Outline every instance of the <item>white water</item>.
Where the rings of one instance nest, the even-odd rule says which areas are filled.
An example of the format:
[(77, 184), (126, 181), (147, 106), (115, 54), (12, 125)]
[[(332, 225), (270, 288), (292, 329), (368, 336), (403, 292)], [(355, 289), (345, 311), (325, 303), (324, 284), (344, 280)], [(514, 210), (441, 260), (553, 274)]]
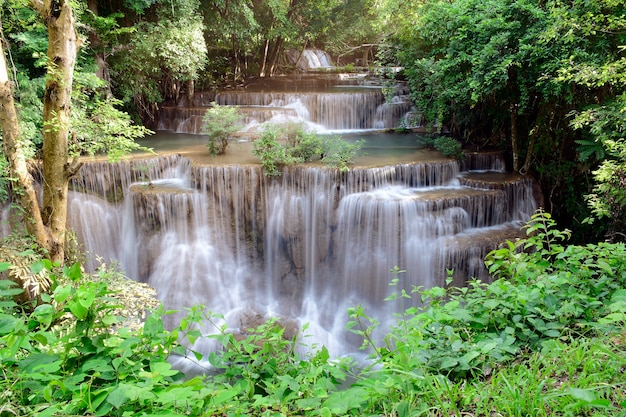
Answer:
[[(350, 170), (346, 175), (330, 169), (294, 167), (285, 170), (279, 179), (266, 179), (258, 167), (191, 167), (187, 159), (172, 156), (133, 164), (86, 164), (73, 185), (79, 189), (86, 184), (88, 193), (71, 193), (70, 221), (79, 239), (89, 251), (110, 260), (117, 259), (130, 276), (153, 285), (167, 309), (182, 309), (198, 303), (227, 316), (231, 328), (247, 327), (246, 317), (258, 315), (284, 317), (301, 324), (310, 323), (308, 343), (324, 343), (336, 356), (353, 350), (359, 343), (345, 334), (346, 308), (363, 303), (367, 311), (385, 323), (399, 307), (382, 300), (390, 294), (391, 269), (396, 266), (407, 271), (400, 275), (400, 287), (444, 285), (445, 268), (456, 268), (459, 284), (481, 268), (479, 261), (494, 243), (481, 244), (483, 236), (515, 230), (535, 209), (530, 182), (523, 178), (512, 179), (512, 192), (460, 186), (458, 164), (453, 161)], [(125, 184), (124, 198), (117, 204), (108, 203), (105, 190), (113, 190)], [(99, 265), (93, 256), (90, 267)]]
[(275, 86), (271, 89), (257, 89), (231, 90), (216, 92), (200, 92), (196, 94), (193, 106), (165, 106), (160, 110), (157, 130), (167, 130), (179, 133), (202, 134), (202, 118), (207, 109), (213, 102), (223, 106), (236, 106), (243, 118), (244, 132), (257, 131), (268, 124), (283, 124), (289, 122), (303, 125), (307, 130), (320, 133), (341, 133), (358, 131), (391, 129), (407, 123), (406, 118), (413, 110), (405, 91), (400, 87), (390, 101), (386, 101), (381, 85), (354, 85), (346, 84), (337, 77), (331, 86), (312, 86), (300, 87), (287, 83), (294, 91), (285, 91)]

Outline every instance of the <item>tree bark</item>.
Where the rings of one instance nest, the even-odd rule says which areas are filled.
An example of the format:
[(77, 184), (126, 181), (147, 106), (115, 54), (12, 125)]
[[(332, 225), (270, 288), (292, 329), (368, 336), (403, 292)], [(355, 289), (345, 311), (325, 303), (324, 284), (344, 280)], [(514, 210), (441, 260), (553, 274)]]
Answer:
[(268, 60), (269, 48), (269, 39), (265, 39), (264, 46), (262, 64), (261, 69), (259, 75), (263, 79), (266, 75), (266, 68)]
[(70, 124), (71, 97), (74, 67), (80, 41), (76, 32), (73, 11), (69, 0), (31, 0), (31, 4), (43, 18), (48, 30), (48, 66), (43, 104), (43, 204), (41, 212), (43, 223), (49, 230), (48, 255), (51, 261), (62, 263), (64, 258), (67, 212), (67, 198), (69, 178), (72, 173), (68, 157), (68, 139)]
[(41, 217), (39, 204), (32, 176), (29, 171), (23, 147), (20, 138), (20, 131), (18, 119), (13, 97), (12, 84), (9, 79), (2, 43), (0, 41), (0, 126), (2, 130), (2, 136), (4, 153), (9, 165), (10, 176), (13, 180), (13, 188), (20, 190), (14, 195), (19, 196), (19, 205), (23, 208), (26, 231), (31, 235), (45, 248), (49, 248), (49, 236)]
[(513, 171), (518, 173), (520, 168), (519, 165), (519, 156), (518, 154), (519, 150), (517, 126), (517, 103), (512, 103), (510, 107), (511, 141), (512, 150), (513, 166)]

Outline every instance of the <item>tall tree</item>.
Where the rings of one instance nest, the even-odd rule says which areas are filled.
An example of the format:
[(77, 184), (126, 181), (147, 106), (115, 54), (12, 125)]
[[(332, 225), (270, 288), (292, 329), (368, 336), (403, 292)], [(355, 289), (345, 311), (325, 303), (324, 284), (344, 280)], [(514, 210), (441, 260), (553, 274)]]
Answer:
[(6, 116), (2, 118), (4, 152), (9, 162), (11, 172), (15, 174), (16, 184), (23, 192), (22, 201), (25, 211), (27, 229), (47, 252), (51, 261), (62, 263), (64, 258), (67, 211), (67, 197), (69, 178), (76, 173), (79, 166), (68, 161), (68, 138), (70, 126), (71, 96), (74, 70), (78, 49), (81, 43), (75, 28), (75, 20), (71, 3), (67, 0), (31, 0), (31, 5), (40, 15), (48, 30), (47, 73), (43, 104), (43, 202), (40, 208), (34, 196), (32, 179), (28, 173), (20, 142), (20, 132), (5, 64), (1, 73), (3, 86), (0, 102)]
[(13, 178), (17, 186), (21, 188), (21, 192), (16, 194), (20, 197), (20, 204), (27, 215), (25, 225), (28, 233), (36, 237), (43, 248), (49, 247), (48, 232), (44, 225), (37, 196), (26, 158), (20, 130), (19, 122), (13, 97), (13, 87), (8, 75), (8, 71), (2, 43), (0, 41), (0, 125), (2, 133), (3, 150), (8, 160), (10, 178)]
[[(30, 0), (28, 11), (39, 16), (48, 36), (44, 43), (32, 36), (31, 20), (26, 28), (20, 25), (21, 16), (11, 22), (2, 22), (3, 27), (10, 28), (9, 35), (19, 46), (33, 52), (13, 54), (15, 66), (10, 72), (16, 76), (15, 81), (20, 80), (21, 89), (13, 91), (3, 49), (10, 44), (3, 38), (0, 71), (0, 124), (2, 130), (3, 156), (7, 162), (13, 184), (13, 190), (25, 219), (26, 232), (34, 236), (53, 262), (63, 262), (65, 250), (68, 182), (80, 169), (79, 155), (105, 153), (112, 159), (139, 147), (133, 140), (149, 132), (145, 127), (133, 125), (129, 115), (114, 108), (119, 102), (109, 97), (105, 82), (92, 73), (82, 71), (79, 77), (74, 77), (81, 40), (77, 32), (73, 9), (69, 0)], [(33, 167), (28, 165), (35, 147), (39, 145), (43, 166), (41, 183), (43, 199), (40, 204), (35, 191), (36, 185), (31, 174)], [(28, 77), (40, 78), (41, 72), (32, 69), (32, 55), (44, 56), (39, 60), (45, 64), (45, 88), (39, 90), (25, 87), (36, 83)], [(95, 71), (94, 57), (83, 54), (84, 65)], [(11, 0), (10, 5), (16, 10), (23, 8), (22, 0)], [(35, 126), (41, 127), (41, 137), (31, 134)], [(14, 99), (15, 94), (19, 99), (18, 104)]]
[(37, 10), (48, 29), (48, 62), (43, 113), (43, 133), (44, 137), (43, 148), (43, 194), (42, 217), (43, 223), (49, 231), (46, 248), (52, 261), (62, 262), (64, 257), (67, 214), (67, 197), (69, 178), (77, 173), (79, 166), (75, 163), (68, 162), (68, 140), (70, 128), (71, 101), (74, 71), (78, 49), (81, 43), (75, 28), (75, 20), (71, 2), (67, 0), (31, 0), (33, 7)]

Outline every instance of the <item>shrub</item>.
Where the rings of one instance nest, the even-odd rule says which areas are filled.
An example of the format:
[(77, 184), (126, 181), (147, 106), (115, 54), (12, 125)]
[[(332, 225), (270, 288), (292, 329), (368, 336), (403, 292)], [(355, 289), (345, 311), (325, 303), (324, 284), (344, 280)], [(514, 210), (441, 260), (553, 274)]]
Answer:
[(281, 175), (281, 167), (285, 165), (300, 162), (297, 158), (290, 156), (285, 145), (279, 143), (280, 130), (276, 128), (272, 127), (264, 130), (258, 139), (253, 142), (253, 154), (259, 158), (266, 176), (277, 176)]
[(347, 142), (338, 136), (327, 136), (305, 131), (300, 128), (294, 129), (292, 125), (288, 125), (287, 128), (270, 127), (264, 130), (261, 135), (253, 144), (253, 154), (260, 158), (266, 176), (275, 176), (280, 175), (280, 168), (286, 165), (307, 162), (320, 158), (322, 163), (327, 166), (344, 170), (348, 170), (348, 165), (353, 163), (355, 158), (359, 155), (365, 140), (360, 140), (354, 143)]
[[(528, 237), (491, 252), (487, 257), (486, 263), (495, 280), (490, 283), (471, 281), (467, 287), (434, 287), (427, 290), (416, 286), (409, 292), (404, 290), (389, 299), (416, 297), (415, 305), (424, 307), (410, 307), (403, 313), (387, 335), (383, 346), (374, 346), (381, 362), (396, 369), (412, 370), (419, 369), (457, 379), (482, 376), (498, 365), (512, 360), (527, 350), (538, 350), (555, 339), (570, 340), (603, 329), (620, 328), (626, 320), (626, 276), (622, 272), (626, 263), (626, 247), (622, 244), (602, 244), (583, 246), (562, 246), (569, 232), (559, 231), (548, 213), (538, 211), (526, 226)], [(365, 337), (366, 345), (373, 345), (368, 336), (371, 332), (367, 323), (369, 319), (359, 307), (350, 310), (352, 320), (350, 326), (357, 333)], [(397, 279), (391, 283), (397, 285)]]
[(289, 154), (295, 158), (304, 162), (308, 162), (313, 160), (322, 158), (324, 151), (324, 143), (321, 137), (314, 133), (300, 130), (294, 133), (293, 139), (290, 144)]
[(322, 162), (327, 166), (338, 168), (343, 171), (348, 170), (348, 165), (353, 163), (355, 159), (360, 153), (365, 140), (361, 139), (353, 143), (348, 142), (342, 139), (338, 136), (330, 136), (323, 139), (323, 153)]
[(238, 131), (243, 127), (242, 122), (242, 117), (239, 113), (236, 107), (228, 106), (222, 106), (212, 103), (212, 107), (207, 110), (203, 118), (203, 134), (208, 135), (208, 142), (207, 146), (211, 155), (214, 156), (220, 155), (225, 153), (228, 145), (228, 142), (234, 135)]
[(418, 137), (417, 141), (418, 145), (426, 147), (434, 148), (445, 156), (454, 158), (459, 160), (463, 160), (465, 156), (461, 143), (454, 139), (446, 136), (430, 135), (423, 135)]

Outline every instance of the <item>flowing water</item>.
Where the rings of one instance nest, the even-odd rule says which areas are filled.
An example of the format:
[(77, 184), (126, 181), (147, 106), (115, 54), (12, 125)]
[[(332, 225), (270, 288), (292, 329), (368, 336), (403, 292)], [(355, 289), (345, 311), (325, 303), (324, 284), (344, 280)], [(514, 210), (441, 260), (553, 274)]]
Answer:
[[(390, 294), (391, 269), (396, 266), (406, 271), (400, 275), (399, 287), (444, 285), (446, 268), (455, 270), (455, 284), (462, 285), (469, 276), (485, 277), (482, 259), (499, 242), (518, 233), (521, 222), (527, 220), (536, 207), (531, 179), (498, 172), (503, 163), (497, 154), (475, 159), (480, 171), (460, 171), (459, 162), (447, 160), (398, 164), (371, 168), (354, 168), (345, 173), (322, 167), (288, 167), (279, 178), (266, 178), (258, 165), (194, 166), (189, 158), (175, 155), (115, 164), (87, 163), (73, 182), (70, 221), (80, 242), (91, 252), (120, 263), (130, 276), (156, 288), (167, 309), (181, 309), (198, 303), (227, 316), (231, 328), (252, 326), (251, 317), (284, 317), (299, 326), (309, 322), (310, 343), (324, 343), (335, 355), (353, 350), (358, 343), (345, 334), (346, 308), (362, 303), (367, 311), (384, 322), (401, 306), (382, 301)], [(93, 269), (101, 261), (94, 257), (88, 267)]]
[[(240, 105), (248, 114), (248, 127), (268, 120), (294, 117), (322, 131), (362, 132), (397, 123), (412, 109), (397, 95), (393, 117), (386, 119), (381, 88), (350, 86), (336, 80), (317, 90), (284, 82), (281, 91), (256, 89), (246, 91), (197, 94), (195, 105), (164, 108), (160, 118), (160, 127), (161, 149), (176, 149), (176, 154), (111, 163), (97, 161), (86, 163), (71, 184), (69, 222), (79, 240), (90, 253), (87, 268), (94, 269), (102, 262), (117, 262), (131, 278), (153, 285), (167, 309), (182, 309), (198, 303), (226, 316), (230, 328), (236, 330), (257, 324), (256, 320), (275, 315), (298, 327), (309, 324), (307, 343), (324, 344), (334, 356), (353, 351), (361, 344), (344, 332), (348, 307), (363, 304), (367, 312), (385, 324), (402, 305), (383, 301), (394, 289), (388, 285), (395, 276), (389, 271), (396, 266), (405, 271), (397, 276), (400, 287), (445, 285), (446, 269), (454, 269), (454, 284), (463, 285), (469, 277), (486, 278), (483, 256), (504, 240), (519, 235), (519, 228), (537, 208), (533, 181), (528, 177), (506, 174), (503, 159), (498, 153), (470, 154), (463, 164), (405, 144), (407, 136), (368, 136), (368, 155), (347, 172), (316, 166), (288, 166), (278, 178), (267, 178), (250, 154), (249, 144), (231, 145), (228, 152), (238, 155), (238, 161), (193, 158), (204, 145), (203, 137), (171, 132), (197, 133), (198, 119), (211, 101)], [(215, 348), (201, 341), (197, 349), (206, 351)]]

